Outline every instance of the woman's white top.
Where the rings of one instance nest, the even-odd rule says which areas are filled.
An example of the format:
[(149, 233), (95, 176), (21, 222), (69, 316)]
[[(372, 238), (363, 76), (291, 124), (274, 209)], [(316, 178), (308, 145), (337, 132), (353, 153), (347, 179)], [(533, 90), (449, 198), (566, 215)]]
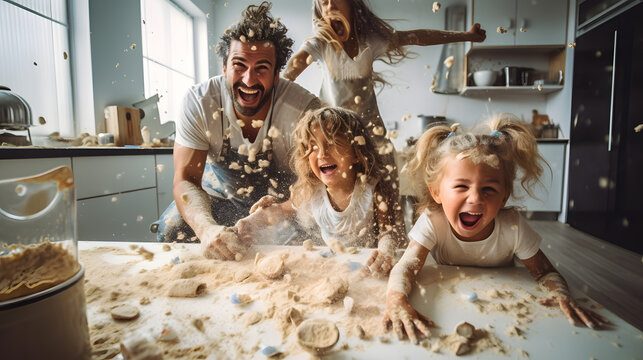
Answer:
[[(301, 48), (321, 64), (322, 76), (322, 85), (320, 98), (330, 105), (350, 109), (361, 115), (366, 122), (383, 122), (379, 118), (379, 111), (374, 91), (373, 72), (373, 62), (386, 53), (388, 42), (374, 39), (369, 39), (359, 44), (358, 55), (352, 58), (343, 50), (336, 50), (327, 41), (317, 38), (312, 38), (305, 41)], [(356, 96), (360, 97), (356, 101)]]

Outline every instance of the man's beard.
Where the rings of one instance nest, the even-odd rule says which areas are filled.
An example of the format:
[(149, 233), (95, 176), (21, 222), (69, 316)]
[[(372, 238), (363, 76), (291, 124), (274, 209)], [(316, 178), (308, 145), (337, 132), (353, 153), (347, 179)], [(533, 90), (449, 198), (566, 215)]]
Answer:
[[(240, 114), (244, 116), (254, 116), (271, 97), (274, 86), (269, 90), (271, 91), (266, 92), (264, 87), (260, 84), (255, 85), (251, 87), (247, 86), (241, 81), (238, 81), (231, 86), (233, 87), (227, 86), (227, 87), (231, 97), (232, 97), (234, 109)], [(256, 107), (247, 107), (240, 104), (237, 99), (238, 93), (237, 89), (241, 86), (248, 89), (255, 89), (261, 92), (262, 96), (259, 102)]]

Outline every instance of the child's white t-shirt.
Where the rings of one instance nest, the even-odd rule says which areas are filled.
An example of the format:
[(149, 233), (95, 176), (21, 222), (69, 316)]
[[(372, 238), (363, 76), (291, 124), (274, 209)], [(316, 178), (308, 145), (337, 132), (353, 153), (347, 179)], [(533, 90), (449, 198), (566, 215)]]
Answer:
[(373, 201), (374, 186), (370, 184), (364, 184), (360, 181), (356, 181), (350, 203), (344, 211), (338, 211), (333, 208), (324, 185), (320, 184), (310, 199), (299, 207), (305, 215), (312, 217), (320, 229), (322, 238), (327, 245), (332, 238), (346, 246), (365, 247), (374, 247), (377, 242), (374, 234), (375, 224)]
[(530, 258), (538, 252), (542, 238), (530, 227), (519, 213), (513, 209), (502, 210), (497, 214), (492, 234), (484, 240), (472, 242), (463, 241), (457, 238), (453, 232), (444, 211), (440, 210), (431, 211), (425, 210), (419, 218), (409, 233), (409, 238), (419, 243), (431, 251), (432, 255), (438, 264), (470, 266), (479, 266), (490, 267), (511, 265), (515, 256), (522, 260)]

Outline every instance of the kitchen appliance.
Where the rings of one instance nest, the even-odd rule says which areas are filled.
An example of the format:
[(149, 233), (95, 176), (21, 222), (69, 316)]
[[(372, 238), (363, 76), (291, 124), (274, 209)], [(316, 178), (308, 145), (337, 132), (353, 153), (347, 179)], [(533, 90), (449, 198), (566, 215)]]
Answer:
[(141, 118), (145, 115), (139, 108), (133, 108), (117, 106), (106, 106), (104, 113), (105, 117), (106, 131), (109, 133), (114, 134), (114, 142), (116, 146), (133, 145), (141, 145), (143, 141), (141, 134)]
[(33, 126), (31, 109), (28, 103), (20, 96), (10, 90), (10, 88), (4, 86), (0, 86), (0, 129), (15, 131), (26, 131), (28, 136), (27, 145), (33, 144), (29, 128)]
[(41, 174), (25, 178), (0, 181), (0, 288), (0, 338), (2, 342), (2, 359), (90, 359), (89, 335), (85, 307), (84, 284), (84, 268), (79, 264), (76, 239), (76, 204), (73, 174), (68, 167), (62, 166)]
[[(442, 94), (459, 94), (462, 88), (465, 84), (465, 74), (464, 70), (465, 48), (464, 42), (454, 42), (442, 45), (442, 50), (436, 73), (434, 74), (431, 91)], [(454, 31), (466, 31), (466, 5), (450, 5), (445, 8), (445, 30)], [(454, 61), (447, 61), (451, 59)]]
[(503, 68), (504, 79), (506, 86), (526, 86), (533, 82), (533, 68), (523, 67), (507, 66)]

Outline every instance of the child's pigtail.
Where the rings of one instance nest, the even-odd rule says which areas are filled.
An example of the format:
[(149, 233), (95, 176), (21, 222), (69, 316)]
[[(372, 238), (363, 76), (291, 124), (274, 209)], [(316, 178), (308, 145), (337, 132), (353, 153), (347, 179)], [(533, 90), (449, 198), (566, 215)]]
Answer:
[(426, 169), (428, 158), (440, 145), (447, 138), (453, 133), (457, 126), (453, 129), (443, 123), (430, 128), (426, 131), (423, 134), (418, 140), (416, 144), (410, 160), (405, 166), (403, 170), (409, 174), (418, 174)]
[(514, 162), (522, 172), (521, 183), (522, 188), (533, 198), (533, 186), (537, 184), (543, 172), (543, 166), (541, 166), (541, 162), (547, 166), (551, 170), (546, 162), (539, 153), (536, 140), (531, 131), (524, 125), (509, 114), (502, 114), (493, 120), (491, 124), (492, 136), (496, 130), (500, 139), (504, 140), (507, 147), (501, 154), (511, 154), (511, 158), (506, 160)]

